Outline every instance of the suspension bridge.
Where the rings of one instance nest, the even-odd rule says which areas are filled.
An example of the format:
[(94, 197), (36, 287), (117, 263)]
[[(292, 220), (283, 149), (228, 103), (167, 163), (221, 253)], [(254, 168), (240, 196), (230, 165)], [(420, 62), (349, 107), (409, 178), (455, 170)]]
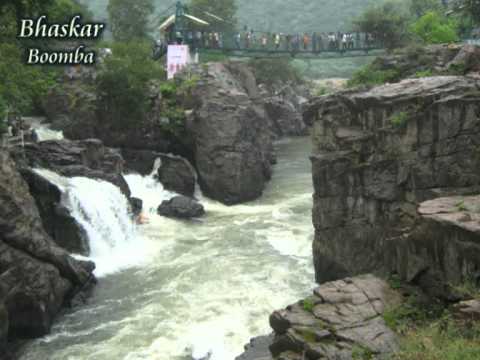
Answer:
[[(208, 21), (187, 13), (188, 9), (180, 1), (175, 4), (175, 12), (164, 19), (158, 28), (162, 38), (157, 42), (156, 59), (165, 54), (167, 45), (176, 44), (188, 45), (192, 53), (207, 54), (223, 54), (235, 57), (269, 58), (276, 57), (290, 57), (312, 59), (326, 59), (348, 57), (356, 57), (378, 55), (384, 51), (384, 47), (369, 34), (354, 32), (306, 32), (300, 33), (257, 31), (245, 28), (241, 31), (225, 31), (217, 28)], [(198, 11), (206, 18), (214, 20), (215, 24), (224, 23), (223, 29), (234, 26), (215, 14), (204, 11)]]

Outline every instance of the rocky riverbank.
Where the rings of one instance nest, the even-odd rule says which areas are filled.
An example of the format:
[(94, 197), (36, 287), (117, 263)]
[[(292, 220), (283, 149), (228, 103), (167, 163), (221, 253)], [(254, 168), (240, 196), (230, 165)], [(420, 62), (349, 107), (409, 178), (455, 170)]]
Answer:
[(7, 337), (13, 339), (38, 337), (48, 333), (56, 314), (80, 292), (84, 291), (96, 281), (92, 273), (95, 266), (92, 262), (78, 261), (71, 257), (67, 251), (58, 246), (42, 226), (42, 219), (27, 184), (20, 174), (7, 151), (0, 150), (0, 246), (1, 299), (0, 314), (2, 319), (0, 344), (5, 344)]
[(301, 115), (301, 106), (307, 100), (296, 94), (291, 85), (285, 85), (273, 92), (257, 84), (255, 77), (246, 64), (234, 63), (211, 63), (192, 69), (189, 74), (184, 74), (177, 79), (178, 84), (187, 83), (191, 85), (188, 91), (174, 100), (185, 110), (185, 120), (174, 133), (172, 129), (175, 119), (166, 114), (165, 103), (169, 94), (157, 84), (152, 83), (150, 95), (152, 105), (144, 121), (139, 121), (139, 126), (118, 129), (108, 125), (110, 119), (103, 117), (101, 109), (97, 109), (97, 96), (89, 85), (94, 77), (90, 72), (64, 84), (61, 92), (53, 91), (46, 104), (47, 115), (57, 128), (63, 131), (68, 138), (80, 140), (95, 137), (101, 139), (106, 146), (119, 148), (126, 162), (126, 168), (145, 173), (151, 171), (157, 153), (172, 153), (186, 158), (197, 171), (200, 187), (206, 195), (227, 204), (237, 204), (260, 197), (271, 175), (271, 166), (275, 159), (272, 141), (283, 136), (305, 135), (308, 131)]

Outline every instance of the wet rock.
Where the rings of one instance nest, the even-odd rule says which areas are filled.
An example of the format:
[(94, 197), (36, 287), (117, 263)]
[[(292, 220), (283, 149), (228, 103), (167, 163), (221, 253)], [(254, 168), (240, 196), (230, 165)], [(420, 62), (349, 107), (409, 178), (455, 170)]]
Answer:
[(165, 189), (189, 197), (193, 197), (195, 191), (196, 179), (196, 172), (192, 165), (184, 158), (177, 156), (162, 154), (160, 156), (161, 161), (161, 165), (159, 168), (157, 173), (158, 179), (162, 184)]
[(272, 136), (265, 111), (261, 104), (256, 104), (249, 96), (242, 84), (229, 69), (232, 65), (226, 66), (220, 63), (208, 64), (207, 75), (203, 75), (202, 80), (194, 91), (194, 97), (199, 99), (201, 103), (194, 110), (191, 121), (187, 123), (187, 136), (193, 140), (193, 149), (195, 166), (198, 172), (198, 180), (204, 194), (226, 204), (234, 204), (244, 202), (258, 198), (262, 193), (266, 183), (270, 179), (273, 149)]
[(303, 120), (302, 116), (292, 103), (285, 100), (278, 96), (265, 99), (265, 106), (266, 112), (272, 122), (272, 129), (278, 137), (287, 136), (295, 136), (306, 135), (307, 130)]
[[(458, 224), (449, 224), (417, 212), (417, 206), (426, 200), (480, 192), (480, 158), (478, 154), (480, 123), (480, 81), (469, 77), (441, 76), (413, 80), (377, 87), (370, 90), (351, 90), (318, 98), (311, 102), (306, 114), (314, 124), (312, 167), (315, 193), (313, 215), (315, 234), (313, 250), (317, 282), (321, 283), (357, 274), (372, 272), (382, 275), (398, 272), (405, 280), (427, 284), (423, 277), (456, 283), (469, 276), (478, 264), (474, 259), (478, 246), (477, 235), (463, 231), (473, 223), (466, 220), (462, 212), (458, 212)], [(449, 297), (441, 283), (435, 280), (436, 285), (430, 289), (443, 297)]]
[(44, 335), (48, 333), (55, 315), (59, 312), (63, 304), (72, 296), (83, 288), (93, 277), (92, 272), (94, 267), (92, 263), (75, 260), (63, 249), (59, 247), (43, 229), (39, 212), (26, 184), (10, 157), (7, 153), (0, 151), (0, 273), (4, 273), (1, 279), (2, 286), (8, 294), (5, 303), (9, 320), (9, 337), (14, 338), (30, 338)]
[(128, 172), (133, 172), (138, 173), (143, 176), (151, 174), (154, 168), (155, 161), (159, 158), (160, 154), (156, 151), (127, 149), (122, 149), (121, 152), (123, 157), (125, 161), (125, 167)]
[(377, 358), (385, 358), (398, 349), (398, 342), (395, 334), (388, 328), (383, 319), (382, 315), (386, 309), (401, 303), (401, 297), (386, 282), (370, 274), (327, 283), (316, 288), (311, 296), (282, 310), (274, 312), (270, 318), (270, 323), (274, 331), (274, 338), (262, 338), (260, 348), (269, 343), (270, 354), (261, 353), (258, 357), (249, 357), (249, 350), (238, 359), (267, 360), (274, 359), (296, 360), (337, 359), (353, 359), (353, 353), (359, 349), (364, 349)]
[(90, 250), (87, 235), (85, 231), (70, 214), (70, 212), (62, 203), (62, 191), (55, 185), (31, 169), (23, 169), (21, 173), (29, 186), (29, 190), (33, 197), (39, 210), (42, 221), (43, 227), (56, 243), (59, 246), (65, 249), (71, 253), (89, 256)]
[(132, 212), (134, 216), (138, 216), (142, 212), (143, 206), (143, 200), (138, 198), (132, 197), (130, 199), (131, 209), (132, 207)]
[(116, 150), (105, 147), (101, 141), (97, 139), (90, 139), (81, 141), (59, 140), (46, 141), (38, 144), (28, 143), (25, 146), (25, 152), (15, 152), (15, 159), (19, 167), (28, 168), (45, 168), (67, 177), (85, 177), (107, 181), (120, 188), (123, 193), (128, 197), (130, 196), (130, 191), (126, 182), (122, 175), (124, 162), (120, 153)]
[(249, 344), (245, 345), (245, 352), (241, 355), (235, 358), (235, 360), (273, 360), (272, 356), (270, 352), (269, 347), (272, 343), (274, 339), (274, 334), (267, 336), (262, 336), (254, 338), (250, 340)]
[(163, 216), (176, 218), (187, 219), (204, 216), (205, 212), (204, 207), (200, 203), (193, 199), (183, 196), (176, 196), (169, 200), (163, 202), (158, 208), (158, 213)]

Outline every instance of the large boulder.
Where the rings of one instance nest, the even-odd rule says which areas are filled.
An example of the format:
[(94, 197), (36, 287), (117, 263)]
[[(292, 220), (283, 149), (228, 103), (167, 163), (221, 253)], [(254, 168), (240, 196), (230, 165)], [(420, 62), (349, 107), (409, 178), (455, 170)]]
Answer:
[[(313, 220), (315, 228), (313, 250), (316, 278), (320, 283), (362, 273), (373, 272), (383, 275), (398, 271), (406, 280), (428, 284), (424, 277), (426, 268), (431, 269), (430, 278), (459, 282), (473, 274), (471, 254), (477, 252), (464, 250), (463, 245), (476, 243), (468, 237), (443, 239), (430, 231), (439, 225), (428, 226), (425, 217), (417, 212), (418, 203), (439, 197), (475, 193), (480, 190), (480, 159), (478, 150), (480, 145), (480, 103), (479, 80), (467, 77), (446, 76), (407, 80), (394, 84), (381, 86), (368, 91), (355, 90), (322, 97), (312, 101), (306, 113), (314, 124), (313, 136), (314, 150), (312, 161), (314, 188)], [(455, 270), (447, 270), (451, 264)]]
[(171, 199), (162, 202), (162, 204), (158, 208), (158, 213), (163, 216), (176, 218), (187, 219), (204, 216), (205, 212), (204, 207), (200, 203), (193, 199), (183, 196), (176, 196)]
[(265, 106), (266, 112), (272, 122), (272, 130), (278, 137), (287, 136), (295, 136), (306, 135), (307, 130), (301, 114), (292, 103), (278, 96), (275, 96), (265, 99)]
[(93, 263), (75, 260), (63, 249), (59, 247), (43, 229), (39, 212), (26, 184), (8, 153), (0, 151), (0, 273), (5, 273), (2, 277), (2, 285), (8, 295), (5, 302), (9, 320), (9, 338), (30, 338), (44, 335), (48, 333), (55, 316), (69, 299), (94, 281), (93, 273), (94, 267)]
[(268, 118), (262, 105), (254, 102), (249, 96), (242, 84), (224, 64), (218, 63), (211, 63), (206, 66), (202, 79), (194, 90), (194, 97), (199, 99), (200, 103), (195, 109), (192, 115), (192, 119), (187, 123), (187, 133), (193, 141), (193, 152), (200, 186), (205, 195), (227, 204), (234, 204), (256, 199), (261, 195), (265, 186), (271, 175), (271, 164), (274, 158), (273, 153), (272, 136), (269, 126)]
[(162, 161), (157, 173), (158, 179), (162, 184), (166, 190), (172, 191), (188, 197), (193, 197), (195, 192), (196, 180), (196, 172), (192, 165), (184, 158), (177, 156), (161, 154), (159, 157)]

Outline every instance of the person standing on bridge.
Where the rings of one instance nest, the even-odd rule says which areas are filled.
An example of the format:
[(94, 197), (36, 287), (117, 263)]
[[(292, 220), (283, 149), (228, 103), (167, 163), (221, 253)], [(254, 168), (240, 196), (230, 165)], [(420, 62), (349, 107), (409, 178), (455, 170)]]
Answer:
[(280, 47), (281, 40), (281, 36), (278, 32), (277, 34), (276, 32), (274, 40), (276, 50), (278, 50)]
[(312, 51), (313, 53), (317, 53), (317, 49), (318, 37), (316, 32), (313, 32), (312, 35)]
[(250, 45), (250, 32), (247, 31), (245, 34), (245, 48), (248, 49), (249, 49)]
[(241, 36), (240, 32), (237, 32), (234, 37), (235, 44), (237, 49), (240, 49), (241, 47)]
[(263, 34), (261, 40), (261, 44), (263, 49), (267, 49), (266, 48), (268, 44), (268, 41), (267, 34)]
[(303, 47), (304, 51), (307, 51), (309, 47), (310, 39), (308, 34), (306, 33), (304, 33), (303, 38)]
[(292, 38), (290, 34), (288, 34), (286, 35), (285, 50), (287, 50), (288, 51), (290, 47), (291, 40)]

